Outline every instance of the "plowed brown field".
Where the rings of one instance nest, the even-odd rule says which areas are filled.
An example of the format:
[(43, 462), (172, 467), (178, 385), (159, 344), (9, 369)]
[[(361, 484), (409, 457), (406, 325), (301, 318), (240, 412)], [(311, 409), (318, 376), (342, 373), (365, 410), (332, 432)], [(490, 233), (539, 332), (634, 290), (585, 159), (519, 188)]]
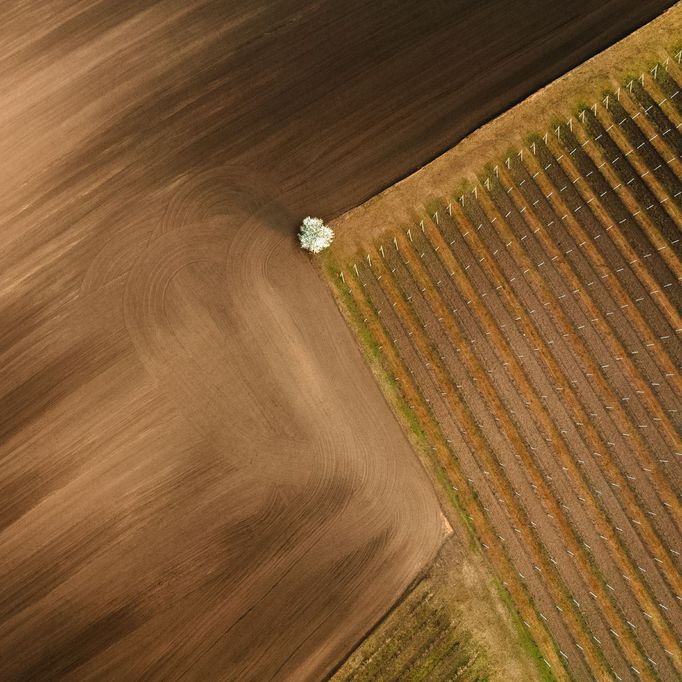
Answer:
[[(557, 2), (427, 3), (180, 1), (9, 0), (3, 3), (0, 30), (0, 355), (0, 679), (316, 679), (330, 671), (432, 559), (445, 533), (436, 499), (318, 274), (297, 249), (292, 233), (303, 211), (335, 216), (428, 160), (488, 118), (659, 13), (670, 1)], [(664, 473), (658, 464), (632, 496), (647, 496), (660, 515), (618, 541), (667, 544), (672, 522), (648, 483)], [(640, 602), (670, 598), (671, 582), (654, 569), (641, 582)], [(673, 399), (667, 378), (613, 418), (627, 421), (633, 408), (651, 416), (648, 401)], [(672, 631), (677, 621), (657, 610), (651, 636)], [(670, 263), (658, 258), (648, 275), (663, 285)], [(567, 579), (587, 590), (578, 562)], [(658, 325), (667, 325), (671, 314), (659, 303)], [(518, 30), (509, 31), (508, 13), (514, 11)], [(660, 442), (671, 438), (669, 416)], [(514, 485), (541, 483), (529, 476)], [(608, 475), (596, 465), (589, 475)]]

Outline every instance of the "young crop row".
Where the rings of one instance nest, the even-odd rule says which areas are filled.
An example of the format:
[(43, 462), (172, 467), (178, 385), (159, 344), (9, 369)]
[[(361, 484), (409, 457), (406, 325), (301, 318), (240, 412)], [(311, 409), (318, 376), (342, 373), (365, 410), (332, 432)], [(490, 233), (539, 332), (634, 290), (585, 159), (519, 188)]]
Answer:
[[(524, 430), (524, 421), (526, 425), (525, 431), (532, 434), (532, 429), (535, 428), (539, 430), (539, 433), (543, 433), (540, 424), (533, 424), (532, 421), (537, 412), (531, 411), (525, 415), (521, 414), (524, 410), (523, 405), (519, 409), (515, 410), (513, 408), (509, 408), (514, 417), (520, 419), (519, 423), (520, 425), (519, 430)], [(527, 387), (521, 379), (516, 382), (518, 389), (522, 391), (522, 394), (528, 394)], [(530, 446), (531, 450), (538, 452), (542, 450), (542, 445), (538, 443), (538, 447)], [(536, 493), (540, 490), (540, 486), (536, 484), (531, 484), (534, 492)], [(583, 563), (580, 567), (583, 571), (587, 569), (587, 564)], [(481, 313), (472, 306), (475, 315), (479, 316)], [(559, 511), (556, 506), (550, 513)], [(531, 430), (528, 432), (528, 425), (530, 424)], [(569, 462), (569, 466), (571, 461), (567, 458), (565, 461)], [(553, 464), (550, 459), (550, 468)], [(512, 363), (506, 363), (509, 367)], [(545, 420), (545, 425), (547, 424), (547, 420)], [(563, 469), (567, 469), (564, 465)], [(571, 546), (575, 548), (575, 544)], [(551, 421), (550, 424), (550, 431), (551, 429)]]
[(457, 628), (457, 624), (453, 623), (446, 607), (429, 586), (429, 580), (424, 580), (398, 609), (397, 618), (390, 620), (382, 635), (382, 642), (372, 650), (370, 655), (348, 663), (334, 679), (355, 682), (375, 680), (382, 675), (394, 679), (424, 679), (433, 674), (439, 679), (448, 677), (448, 671), (467, 671), (476, 665), (476, 658)]
[[(682, 104), (677, 78), (682, 75), (675, 64), (652, 80), (631, 82), (549, 135), (531, 137), (528, 148), (487, 169), (475, 191), (431, 204), (420, 225), (393, 233), (351, 268), (350, 297), (381, 352), (386, 372), (393, 377), (441, 468), (449, 478), (461, 511), (493, 565), (551, 670), (558, 676), (671, 679), (682, 676), (682, 582), (680, 564), (682, 530), (680, 413), (682, 344), (680, 227), (682, 223)], [(424, 646), (435, 646), (436, 633), (424, 631)]]
[[(604, 631), (606, 632), (607, 636), (611, 629), (602, 628), (603, 631), (598, 631), (601, 637), (594, 635), (595, 639), (593, 640), (601, 645), (604, 637)], [(414, 296), (418, 296), (419, 292), (419, 288), (416, 289), (410, 290), (412, 292), (405, 294), (405, 297), (409, 297), (409, 299), (414, 300)], [(557, 544), (555, 538), (553, 547), (553, 551), (556, 555), (561, 550), (560, 545)], [(388, 276), (388, 273), (386, 273), (377, 275), (378, 281), (384, 282), (384, 286), (386, 286), (384, 278)], [(523, 527), (524, 523), (528, 526), (528, 523), (522, 520), (518, 524), (515, 529), (517, 533), (519, 526)], [(400, 263), (392, 263), (393, 267), (392, 269), (396, 270), (400, 267)], [(589, 590), (583, 590), (587, 599), (589, 600)], [(427, 360), (421, 363), (423, 366), (431, 361)], [(490, 424), (486, 424), (487, 430), (490, 433)], [(575, 592), (582, 598), (584, 593), (579, 592)], [(534, 479), (541, 485), (542, 485), (541, 479)], [(427, 314), (424, 312), (423, 303), (422, 304), (422, 314), (425, 315)], [(414, 333), (411, 329), (408, 333), (408, 336)], [(515, 493), (518, 497), (520, 494), (515, 488)], [(534, 523), (536, 527), (538, 522), (532, 522), (531, 527)], [(429, 322), (424, 322), (422, 323), (428, 326)], [(412, 365), (416, 364), (415, 362), (411, 362)], [(506, 499), (513, 499), (511, 496)], [(485, 419), (485, 414), (481, 418)], [(541, 550), (540, 555), (544, 554)], [(396, 306), (390, 306), (395, 309)], [(509, 496), (514, 493), (508, 493)], [(429, 321), (433, 324), (433, 320)], [(513, 462), (510, 462), (512, 466), (513, 466)], [(579, 600), (575, 599), (575, 603)], [(592, 614), (594, 618), (596, 614)], [(562, 567), (565, 572), (565, 569), (562, 565)], [(376, 266), (376, 260), (375, 262), (375, 268)], [(436, 358), (432, 358), (433, 361)], [(556, 508), (554, 511), (558, 511)], [(574, 546), (576, 549), (578, 548)], [(582, 568), (584, 569), (584, 565)], [(390, 253), (389, 256), (390, 259)], [(461, 424), (461, 418), (460, 421)], [(594, 594), (594, 592), (591, 593)]]
[[(399, 291), (394, 280), (389, 283), (390, 269), (375, 274), (368, 272), (369, 279), (367, 290), (375, 301), (381, 302), (381, 292), (385, 286), (395, 299), (391, 302), (384, 300), (383, 309), (396, 312), (401, 317), (389, 313), (383, 316), (406, 357), (444, 435), (447, 445), (452, 449), (455, 461), (461, 466), (463, 476), (469, 485), (484, 514), (492, 518), (492, 533), (481, 539), (485, 546), (497, 547), (500, 543), (508, 553), (515, 570), (510, 576), (508, 571), (501, 576), (509, 584), (513, 578), (531, 582), (531, 592), (536, 602), (540, 603), (539, 613), (545, 618), (557, 619), (554, 598), (549, 595), (522, 548), (523, 544), (517, 534), (529, 534), (529, 525), (515, 505), (509, 505), (507, 501), (512, 495), (509, 485), (500, 474), (491, 478), (497, 471), (488, 454), (487, 467), (481, 469), (478, 465), (478, 458), (489, 453), (484, 434), (484, 424), (470, 415), (471, 404), (454, 400), (452, 383), (445, 377), (443, 367), (431, 350), (431, 339), (423, 337), (417, 330), (423, 325), (407, 307), (414, 300), (415, 290)], [(575, 652), (569, 632), (565, 632), (563, 636), (557, 636), (562, 651), (571, 655)], [(401, 273), (404, 282), (405, 274)], [(468, 507), (467, 512), (473, 515)]]

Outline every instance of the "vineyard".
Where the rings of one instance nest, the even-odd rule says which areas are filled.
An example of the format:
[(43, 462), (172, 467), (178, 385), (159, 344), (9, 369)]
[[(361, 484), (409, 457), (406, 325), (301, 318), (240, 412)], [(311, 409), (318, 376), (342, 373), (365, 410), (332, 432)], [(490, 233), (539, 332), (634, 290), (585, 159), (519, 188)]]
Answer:
[(372, 682), (378, 679), (408, 680), (412, 682), (434, 679), (450, 679), (471, 682), (488, 679), (490, 673), (471, 641), (470, 634), (461, 630), (461, 616), (452, 612), (439, 585), (429, 578), (425, 578), (411, 592), (388, 621), (374, 636), (375, 641), (370, 640), (349, 660), (334, 678), (334, 682)]
[(594, 105), (583, 105), (569, 121), (557, 121), (546, 134), (528, 136), (527, 144), (485, 167), (476, 180), (437, 200), (428, 199), (412, 225), (382, 233), (381, 239), (333, 273), (342, 307), (376, 354), (386, 376), (412, 415), (462, 514), (542, 656), (547, 675), (561, 679), (681, 679), (682, 581), (680, 570), (682, 543), (680, 405), (682, 233), (682, 74), (678, 54), (662, 60), (640, 78), (628, 78)]

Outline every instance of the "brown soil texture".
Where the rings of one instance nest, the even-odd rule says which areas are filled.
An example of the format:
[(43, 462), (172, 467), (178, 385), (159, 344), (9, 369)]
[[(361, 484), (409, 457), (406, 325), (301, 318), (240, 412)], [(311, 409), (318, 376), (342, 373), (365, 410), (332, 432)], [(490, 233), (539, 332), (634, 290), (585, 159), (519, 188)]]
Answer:
[(9, 0), (3, 4), (0, 63), (0, 220), (3, 237), (0, 268), (0, 678), (317, 679), (328, 673), (432, 559), (444, 535), (435, 496), (316, 271), (296, 247), (293, 231), (302, 213), (337, 215), (419, 166), (502, 109), (642, 24), (672, 3), (656, 1), (428, 3), (159, 1)]

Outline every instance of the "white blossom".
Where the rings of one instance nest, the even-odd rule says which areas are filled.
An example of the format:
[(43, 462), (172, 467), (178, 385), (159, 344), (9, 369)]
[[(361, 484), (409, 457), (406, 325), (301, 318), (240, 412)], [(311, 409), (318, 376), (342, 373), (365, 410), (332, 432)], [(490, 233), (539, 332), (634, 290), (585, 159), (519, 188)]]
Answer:
[(319, 253), (331, 245), (334, 235), (333, 230), (324, 224), (322, 219), (308, 216), (304, 219), (300, 228), (299, 239), (302, 248), (310, 251), (314, 253)]

